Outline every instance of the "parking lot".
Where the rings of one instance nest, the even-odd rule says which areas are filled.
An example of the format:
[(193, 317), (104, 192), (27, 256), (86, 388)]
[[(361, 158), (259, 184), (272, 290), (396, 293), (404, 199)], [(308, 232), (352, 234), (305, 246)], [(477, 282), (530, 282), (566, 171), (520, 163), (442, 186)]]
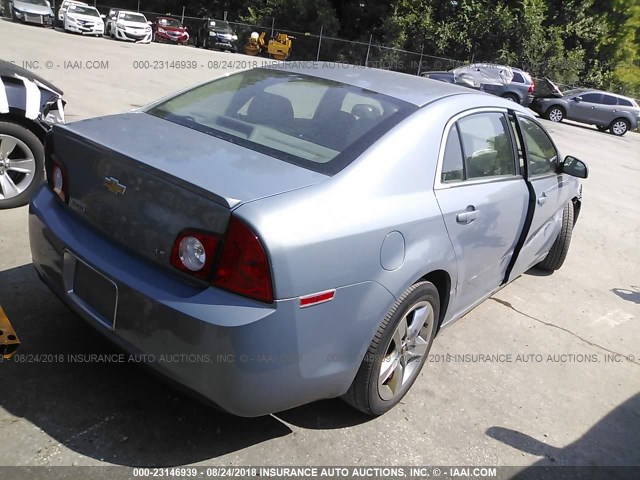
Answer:
[[(0, 303), (21, 339), (22, 362), (3, 361), (0, 370), (0, 465), (86, 465), (169, 466), (191, 464), (214, 465), (640, 465), (640, 456), (640, 201), (640, 135), (634, 132), (618, 138), (585, 125), (544, 122), (563, 154), (571, 154), (589, 163), (590, 177), (584, 183), (583, 206), (565, 267), (552, 275), (528, 272), (439, 335), (421, 376), (402, 404), (382, 417), (370, 419), (337, 400), (327, 400), (261, 418), (245, 419), (231, 416), (197, 403), (138, 366), (100, 362), (43, 362), (37, 354), (111, 353), (117, 351), (68, 309), (40, 282), (31, 266), (27, 228), (27, 207), (0, 212)], [(176, 91), (234, 69), (260, 63), (266, 59), (159, 44), (137, 45), (101, 38), (87, 38), (47, 29), (16, 24), (0, 19), (0, 59), (30, 66), (65, 91), (67, 122), (128, 111)], [(196, 69), (170, 68), (175, 61), (194, 62)]]

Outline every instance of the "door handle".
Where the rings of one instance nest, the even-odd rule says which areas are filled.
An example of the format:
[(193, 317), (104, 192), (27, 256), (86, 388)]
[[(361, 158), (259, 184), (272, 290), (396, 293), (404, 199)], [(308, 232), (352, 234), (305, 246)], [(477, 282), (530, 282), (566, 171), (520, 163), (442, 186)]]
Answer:
[(541, 196), (537, 198), (537, 202), (539, 205), (543, 205), (546, 203), (547, 199), (546, 193), (543, 192)]
[(457, 223), (464, 225), (470, 224), (478, 217), (479, 211), (475, 209), (474, 205), (469, 205), (465, 212), (460, 213), (456, 215), (456, 219)]

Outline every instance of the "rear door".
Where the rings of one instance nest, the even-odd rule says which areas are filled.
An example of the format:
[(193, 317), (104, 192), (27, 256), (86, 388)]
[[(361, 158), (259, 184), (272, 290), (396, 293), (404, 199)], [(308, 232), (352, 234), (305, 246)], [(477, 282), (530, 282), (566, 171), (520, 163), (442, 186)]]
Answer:
[(458, 272), (455, 301), (452, 306), (457, 313), (468, 309), (494, 290), (501, 284), (524, 224), (529, 198), (528, 191), (515, 160), (514, 145), (506, 111), (496, 110), (481, 110), (453, 118), (445, 129), (444, 146), (441, 153), (434, 189), (457, 258)]
[(528, 177), (534, 197), (532, 216), (523, 244), (509, 276), (512, 279), (523, 273), (541, 260), (544, 255), (548, 252), (560, 231), (563, 208), (570, 200), (569, 188), (565, 183), (564, 175), (558, 173), (559, 153), (551, 139), (544, 129), (533, 118), (517, 115), (512, 120), (518, 144), (518, 153), (521, 170), (525, 171), (524, 162), (527, 162)]
[(616, 118), (618, 111), (618, 101), (617, 97), (611, 95), (603, 94), (602, 99), (602, 104), (598, 108), (594, 110), (594, 117), (597, 124), (603, 126), (607, 126)]

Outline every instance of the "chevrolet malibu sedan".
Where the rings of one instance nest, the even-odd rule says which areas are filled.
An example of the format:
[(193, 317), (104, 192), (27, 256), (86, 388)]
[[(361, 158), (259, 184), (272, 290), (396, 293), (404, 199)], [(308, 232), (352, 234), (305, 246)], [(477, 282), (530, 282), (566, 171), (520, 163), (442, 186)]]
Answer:
[(419, 375), (436, 334), (532, 266), (554, 271), (563, 264), (581, 204), (580, 178), (587, 178), (586, 164), (570, 156), (563, 159), (550, 137), (528, 111), (514, 103), (465, 88), (393, 72), (336, 65), (299, 66), (278, 64), (224, 76), (130, 113), (91, 119), (54, 127), (45, 144), (48, 184), (40, 188), (30, 203), (29, 224), (33, 263), (42, 280), (74, 311), (125, 351), (145, 355), (151, 367), (236, 416), (259, 416), (325, 398), (340, 397), (367, 414), (380, 415), (401, 401)]

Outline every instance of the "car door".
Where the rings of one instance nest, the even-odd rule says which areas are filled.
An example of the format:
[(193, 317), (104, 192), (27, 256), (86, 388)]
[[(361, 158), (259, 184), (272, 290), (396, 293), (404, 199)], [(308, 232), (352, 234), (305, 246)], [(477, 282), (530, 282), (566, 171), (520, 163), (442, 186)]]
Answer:
[(502, 282), (524, 224), (529, 198), (528, 190), (516, 164), (513, 139), (505, 110), (482, 110), (463, 114), (451, 120), (445, 130), (444, 145), (441, 151), (434, 189), (457, 259), (458, 275), (455, 298), (451, 307), (458, 313), (469, 309), (497, 288)]
[[(585, 123), (593, 124), (597, 122), (598, 109), (602, 108), (602, 94), (598, 93), (584, 93), (575, 97), (569, 103), (569, 110), (567, 113), (567, 118), (573, 120)], [(581, 100), (576, 100), (576, 98), (581, 98)]]
[(612, 95), (602, 94), (602, 104), (598, 108), (594, 110), (594, 117), (596, 121), (595, 123), (602, 126), (609, 126), (616, 117), (618, 112), (618, 98)]
[(559, 153), (552, 140), (543, 128), (532, 118), (517, 114), (512, 120), (518, 145), (518, 149), (522, 171), (526, 173), (533, 195), (532, 214), (521, 249), (513, 266), (510, 270), (509, 280), (515, 278), (539, 262), (549, 250), (560, 231), (564, 206), (570, 201), (570, 192), (564, 175), (558, 173)]

